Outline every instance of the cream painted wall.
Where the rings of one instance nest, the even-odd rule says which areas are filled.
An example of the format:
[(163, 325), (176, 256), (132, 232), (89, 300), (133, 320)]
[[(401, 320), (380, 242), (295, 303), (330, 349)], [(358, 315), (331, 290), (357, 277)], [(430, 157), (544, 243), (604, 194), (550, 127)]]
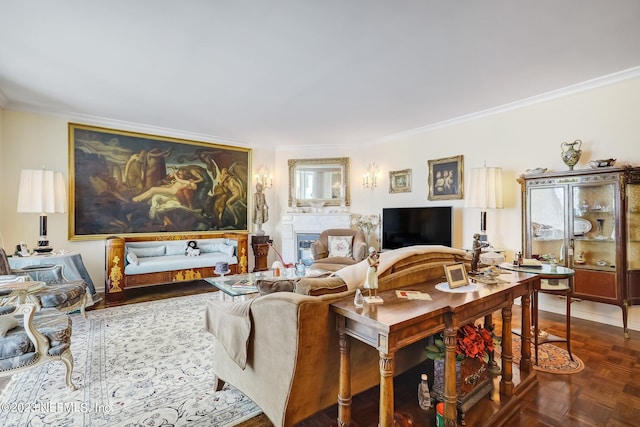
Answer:
[[(0, 231), (3, 235), (7, 252), (13, 253), (16, 244), (20, 241), (25, 241), (30, 248), (34, 247), (39, 235), (38, 214), (17, 214), (16, 209), (19, 177), (21, 169), (40, 168), (44, 165), (50, 170), (62, 171), (68, 183), (68, 122), (75, 120), (54, 116), (50, 116), (5, 110), (0, 110), (0, 152), (2, 156), (0, 162), (0, 183), (6, 183), (0, 196)], [(76, 241), (68, 241), (68, 213), (63, 214), (50, 214), (48, 218), (48, 236), (51, 244), (56, 250), (63, 249), (80, 252), (86, 267), (98, 291), (104, 291), (104, 261), (105, 251), (104, 240)], [(270, 165), (274, 163), (274, 152), (255, 148), (252, 152), (252, 166), (257, 167), (262, 164)], [(164, 134), (147, 128), (130, 126), (126, 130), (158, 134)], [(100, 122), (84, 123), (91, 125), (117, 128), (110, 123)], [(272, 221), (263, 227), (267, 233), (272, 233)], [(250, 254), (249, 259), (250, 263), (249, 268), (253, 268), (253, 259)], [(175, 134), (167, 136), (185, 137), (185, 135)], [(271, 204), (270, 196), (267, 192), (267, 203)]]
[[(464, 209), (464, 200), (431, 202), (427, 200), (427, 160), (463, 154), (465, 171), (484, 165), (502, 167), (505, 192), (505, 209), (489, 211), (487, 229), (491, 241), (497, 247), (506, 249), (510, 258), (521, 246), (520, 190), (515, 178), (529, 168), (546, 167), (552, 170), (567, 170), (560, 158), (562, 141), (583, 140), (583, 155), (577, 168), (586, 168), (590, 159), (615, 157), (621, 163), (640, 165), (640, 153), (637, 149), (637, 137), (640, 133), (640, 122), (636, 117), (640, 107), (640, 78), (602, 87), (435, 130), (427, 130), (363, 148), (284, 150), (271, 151), (260, 149), (253, 150), (253, 168), (265, 164), (273, 168), (275, 188), (265, 191), (271, 218), (263, 227), (279, 247), (279, 216), (287, 210), (288, 182), (287, 160), (291, 158), (351, 157), (351, 211), (355, 213), (380, 213), (383, 207), (449, 205), (454, 207), (454, 246), (469, 247), (473, 233), (479, 229), (479, 209)], [(68, 170), (67, 147), (67, 118), (0, 110), (0, 183), (5, 184), (0, 199), (0, 230), (10, 251), (14, 244), (23, 239), (32, 247), (38, 235), (37, 214), (16, 214), (15, 209), (19, 171), (24, 168), (39, 168), (45, 163), (48, 169), (60, 170), (66, 175)], [(80, 251), (98, 291), (104, 288), (104, 241), (68, 242), (67, 237), (68, 214), (50, 216), (49, 236), (53, 247)], [(572, 313), (576, 316), (616, 325), (622, 325), (620, 308), (589, 302), (577, 302), (572, 307)], [(412, 168), (412, 193), (388, 194), (388, 171)], [(361, 177), (367, 164), (374, 161), (380, 166), (383, 178), (375, 191), (361, 189)], [(640, 307), (630, 309), (630, 328), (640, 330)], [(541, 302), (546, 310), (563, 311), (563, 302), (548, 298)], [(138, 129), (133, 126), (128, 130), (152, 133), (148, 128)], [(104, 123), (89, 123), (110, 127)], [(271, 262), (276, 254), (270, 253)]]
[[(498, 248), (506, 248), (509, 260), (521, 246), (521, 197), (516, 178), (528, 169), (543, 167), (553, 170), (568, 170), (560, 158), (561, 151), (560, 144), (564, 141), (583, 140), (583, 154), (577, 168), (589, 168), (588, 160), (603, 158), (618, 158), (617, 164), (640, 165), (640, 152), (637, 148), (640, 123), (635, 112), (640, 111), (640, 78), (601, 88), (595, 89), (447, 127), (398, 138), (378, 145), (357, 150), (347, 149), (330, 152), (330, 156), (349, 156), (351, 160), (351, 211), (357, 213), (380, 213), (383, 207), (450, 205), (454, 207), (454, 246), (470, 247), (473, 233), (479, 230), (479, 209), (464, 208), (464, 200), (431, 202), (427, 200), (428, 160), (463, 154), (465, 171), (484, 165), (503, 167), (504, 209), (488, 211), (487, 230), (491, 242)], [(572, 315), (619, 326), (623, 323), (619, 307), (583, 301), (572, 304)], [(388, 171), (412, 168), (412, 193), (388, 194)], [(361, 188), (361, 177), (368, 163), (374, 161), (381, 167), (384, 178), (375, 191)], [(277, 169), (286, 168), (288, 158), (327, 157), (327, 152), (278, 151), (276, 155)], [(541, 302), (544, 308), (552, 311), (563, 312), (564, 302), (542, 295)], [(630, 309), (630, 328), (640, 330), (640, 307)], [(286, 206), (287, 200), (284, 191), (279, 197), (279, 206)]]

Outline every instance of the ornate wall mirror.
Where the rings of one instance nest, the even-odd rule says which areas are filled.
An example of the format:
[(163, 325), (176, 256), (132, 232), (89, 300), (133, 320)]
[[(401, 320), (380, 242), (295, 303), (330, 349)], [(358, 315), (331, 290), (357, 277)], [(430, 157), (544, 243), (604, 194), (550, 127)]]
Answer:
[(323, 206), (341, 206), (343, 199), (345, 206), (350, 206), (349, 179), (349, 157), (340, 158), (298, 159), (289, 159), (289, 206), (313, 206), (323, 203)]

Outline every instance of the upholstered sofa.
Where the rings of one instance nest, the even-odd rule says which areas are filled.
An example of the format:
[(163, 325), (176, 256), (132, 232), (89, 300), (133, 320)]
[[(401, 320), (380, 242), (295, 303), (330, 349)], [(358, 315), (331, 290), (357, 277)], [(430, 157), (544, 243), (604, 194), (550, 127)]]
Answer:
[[(322, 278), (301, 278), (294, 283), (290, 292), (281, 292), (287, 287), (262, 288), (265, 294), (251, 300), (238, 302), (212, 300), (206, 305), (205, 328), (212, 333), (214, 367), (217, 389), (227, 382), (242, 391), (259, 406), (275, 426), (290, 426), (337, 402), (338, 391), (339, 355), (335, 317), (328, 306), (334, 301), (344, 298), (352, 298), (357, 288), (361, 287), (366, 273), (367, 264), (366, 260)], [(441, 246), (418, 246), (380, 253), (379, 290), (398, 288), (429, 280), (445, 279), (443, 265), (469, 260), (463, 251)], [(352, 393), (358, 393), (379, 384), (378, 354), (376, 350), (355, 340), (351, 340)], [(395, 357), (395, 374), (401, 373), (426, 359), (425, 343), (419, 342), (400, 350)]]
[[(215, 267), (218, 262), (227, 263), (231, 274), (247, 272), (247, 233), (225, 233), (141, 236), (129, 237), (113, 236), (106, 240), (106, 284), (105, 288), (108, 301), (125, 299), (125, 289), (129, 288), (195, 280), (216, 276)], [(198, 256), (188, 256), (186, 249), (189, 241), (195, 241), (199, 250)]]

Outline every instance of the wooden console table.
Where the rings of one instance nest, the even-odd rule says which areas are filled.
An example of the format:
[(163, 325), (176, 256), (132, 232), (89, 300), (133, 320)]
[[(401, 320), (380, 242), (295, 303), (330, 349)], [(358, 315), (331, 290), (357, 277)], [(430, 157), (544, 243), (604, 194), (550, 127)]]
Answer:
[[(377, 349), (380, 355), (380, 382), (379, 427), (393, 427), (394, 407), (393, 377), (394, 373), (394, 356), (397, 350), (436, 333), (443, 332), (446, 352), (445, 356), (444, 409), (445, 427), (457, 426), (456, 401), (455, 343), (457, 330), (462, 325), (488, 315), (498, 310), (502, 310), (502, 375), (499, 392), (507, 398), (499, 405), (506, 410), (514, 411), (517, 401), (513, 379), (512, 360), (511, 308), (515, 298), (522, 297), (522, 329), (530, 330), (530, 294), (540, 280), (538, 276), (521, 273), (508, 273), (500, 276), (508, 283), (496, 285), (478, 285), (480, 290), (470, 293), (446, 293), (435, 289), (436, 282), (413, 285), (409, 289), (429, 293), (433, 301), (403, 299), (396, 297), (395, 289), (378, 293), (385, 303), (378, 305), (366, 305), (362, 308), (356, 308), (351, 297), (331, 304), (331, 309), (336, 313), (340, 348), (340, 369), (338, 407), (338, 427), (350, 426), (351, 411), (350, 338), (359, 340)], [(530, 337), (522, 338), (520, 370), (531, 371), (531, 348)], [(536, 378), (532, 371), (528, 381)]]

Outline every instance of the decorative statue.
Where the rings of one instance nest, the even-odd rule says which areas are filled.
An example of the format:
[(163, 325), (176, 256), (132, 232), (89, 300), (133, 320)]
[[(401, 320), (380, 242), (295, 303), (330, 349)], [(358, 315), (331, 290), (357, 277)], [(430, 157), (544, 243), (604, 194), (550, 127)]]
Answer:
[(256, 235), (263, 235), (266, 233), (262, 229), (262, 224), (268, 221), (268, 207), (266, 203), (266, 199), (263, 190), (263, 185), (260, 183), (256, 183), (256, 192), (254, 195), (254, 204), (253, 223), (256, 224)]
[(480, 256), (483, 246), (482, 242), (480, 240), (480, 234), (476, 232), (473, 236), (472, 260), (471, 267), (472, 272), (478, 272), (478, 265)]
[(370, 304), (378, 304), (383, 302), (382, 298), (377, 296), (378, 282), (377, 269), (379, 265), (379, 255), (374, 247), (370, 247), (368, 251), (369, 255), (367, 259), (368, 265), (364, 286), (365, 289), (369, 289), (369, 293), (367, 297), (365, 297), (365, 301)]

